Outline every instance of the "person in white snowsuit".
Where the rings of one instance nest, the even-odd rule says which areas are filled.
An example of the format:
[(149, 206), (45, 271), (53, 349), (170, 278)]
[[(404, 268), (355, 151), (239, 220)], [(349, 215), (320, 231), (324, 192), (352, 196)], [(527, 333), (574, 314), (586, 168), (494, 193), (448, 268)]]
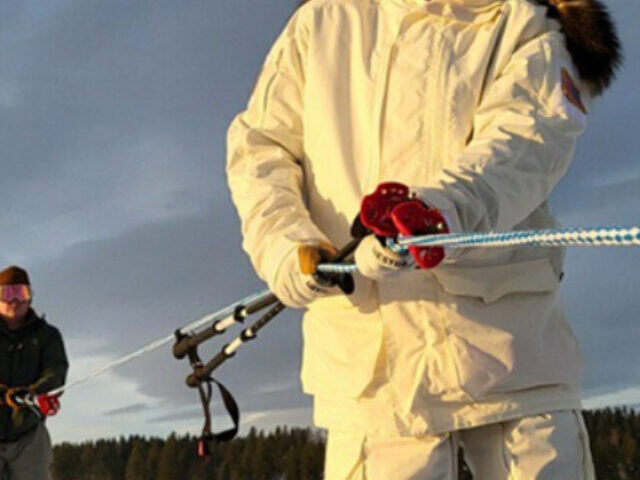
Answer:
[(456, 452), (461, 446), (476, 480), (578, 480), (594, 478), (587, 434), (581, 414), (580, 353), (574, 336), (565, 319), (557, 289), (564, 270), (562, 249), (472, 249), (449, 251), (441, 264), (431, 269), (408, 269), (371, 235), (356, 250), (355, 292), (348, 297), (335, 288), (328, 292), (300, 268), (299, 246), (344, 245), (350, 238), (350, 223), (360, 210), (362, 198), (387, 181), (406, 183), (423, 203), (442, 212), (451, 231), (478, 232), (549, 228), (557, 226), (546, 200), (572, 161), (578, 136), (584, 131), (591, 102), (610, 84), (621, 57), (616, 31), (603, 5), (594, 0), (310, 0), (295, 12), (266, 59), (246, 110), (234, 119), (228, 131), (228, 181), (242, 224), (245, 248), (257, 273), (287, 306), (304, 307), (302, 389), (314, 397), (314, 421), (329, 431), (325, 475), (327, 480), (456, 480)]

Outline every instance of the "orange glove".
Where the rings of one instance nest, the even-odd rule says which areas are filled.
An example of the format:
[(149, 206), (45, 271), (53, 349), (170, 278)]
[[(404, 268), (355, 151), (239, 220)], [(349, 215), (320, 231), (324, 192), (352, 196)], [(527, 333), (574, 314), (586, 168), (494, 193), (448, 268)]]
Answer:
[(317, 265), (326, 258), (333, 256), (337, 253), (337, 249), (326, 242), (318, 242), (314, 244), (303, 244), (291, 252), (284, 258), (274, 281), (269, 285), (271, 290), (283, 304), (289, 307), (298, 308), (303, 308), (314, 300), (335, 290), (334, 285), (316, 274)]

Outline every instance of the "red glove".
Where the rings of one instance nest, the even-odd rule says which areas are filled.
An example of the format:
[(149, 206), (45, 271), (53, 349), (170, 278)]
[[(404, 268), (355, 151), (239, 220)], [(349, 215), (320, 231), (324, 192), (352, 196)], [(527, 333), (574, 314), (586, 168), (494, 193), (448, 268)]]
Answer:
[(40, 411), (43, 416), (53, 416), (57, 414), (60, 408), (59, 394), (57, 395), (40, 394), (36, 398), (36, 402)]
[[(388, 182), (378, 185), (374, 193), (364, 197), (361, 206), (360, 217), (362, 224), (377, 235), (385, 237), (394, 237), (399, 234), (409, 236), (445, 233), (449, 233), (449, 228), (444, 218), (439, 211), (424, 205), (421, 201), (411, 197), (409, 187), (403, 184), (395, 182)], [(420, 268), (432, 268), (436, 266), (444, 259), (445, 253), (443, 247), (422, 247), (412, 246), (408, 249)]]

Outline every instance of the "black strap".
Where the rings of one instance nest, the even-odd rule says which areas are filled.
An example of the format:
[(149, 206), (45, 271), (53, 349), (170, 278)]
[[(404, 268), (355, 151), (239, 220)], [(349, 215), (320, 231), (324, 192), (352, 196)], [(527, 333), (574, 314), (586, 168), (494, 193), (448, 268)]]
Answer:
[(232, 428), (213, 434), (210, 429), (211, 425), (209, 404), (204, 405), (206, 418), (205, 425), (205, 429), (203, 429), (203, 437), (206, 437), (209, 441), (218, 442), (224, 442), (232, 440), (238, 434), (240, 419), (240, 413), (237, 403), (232, 395), (224, 385), (210, 376), (206, 382), (208, 387), (209, 395), (207, 399), (209, 403), (211, 399), (211, 384), (216, 383), (226, 410), (234, 425)]
[[(227, 388), (213, 377), (209, 376), (198, 384), (198, 391), (203, 410), (205, 420), (201, 436), (198, 441), (198, 455), (202, 457), (208, 457), (210, 454), (209, 444), (214, 443), (230, 441), (236, 436), (239, 430), (240, 414), (237, 402)], [(211, 428), (211, 410), (210, 406), (212, 397), (212, 384), (216, 384), (220, 393), (225, 408), (233, 423), (233, 427), (229, 429), (216, 433), (212, 433)], [(195, 370), (204, 366), (197, 351), (197, 346), (188, 350), (188, 356), (191, 367)], [(175, 334), (177, 343), (187, 336), (176, 330)]]

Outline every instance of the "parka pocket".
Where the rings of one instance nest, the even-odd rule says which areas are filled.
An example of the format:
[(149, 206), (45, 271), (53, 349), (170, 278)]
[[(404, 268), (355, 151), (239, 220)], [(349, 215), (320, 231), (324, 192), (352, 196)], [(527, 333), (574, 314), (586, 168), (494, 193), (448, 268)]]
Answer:
[(549, 258), (536, 259), (502, 265), (473, 267), (449, 266), (442, 266), (433, 270), (434, 277), (446, 292), (450, 294), (480, 298), (486, 304), (492, 303), (509, 294), (518, 292), (525, 293), (539, 293), (552, 292), (558, 287), (560, 280), (552, 267)]
[(576, 340), (564, 317), (561, 298), (555, 293), (559, 280), (547, 258), (505, 265), (474, 269), (468, 269), (469, 275), (463, 276), (460, 269), (453, 275), (438, 278), (442, 288), (440, 292), (440, 304), (444, 311), (442, 317), (447, 333), (447, 341), (457, 372), (460, 388), (473, 400), (483, 399), (492, 394), (502, 394), (555, 385), (573, 385), (579, 381), (580, 355)]
[(378, 313), (364, 314), (355, 309), (341, 310), (318, 309), (307, 311), (303, 321), (303, 333), (304, 345), (301, 377), (303, 389), (306, 393), (328, 396), (338, 396), (357, 398), (374, 378), (377, 359), (380, 354), (383, 336), (383, 328)]

